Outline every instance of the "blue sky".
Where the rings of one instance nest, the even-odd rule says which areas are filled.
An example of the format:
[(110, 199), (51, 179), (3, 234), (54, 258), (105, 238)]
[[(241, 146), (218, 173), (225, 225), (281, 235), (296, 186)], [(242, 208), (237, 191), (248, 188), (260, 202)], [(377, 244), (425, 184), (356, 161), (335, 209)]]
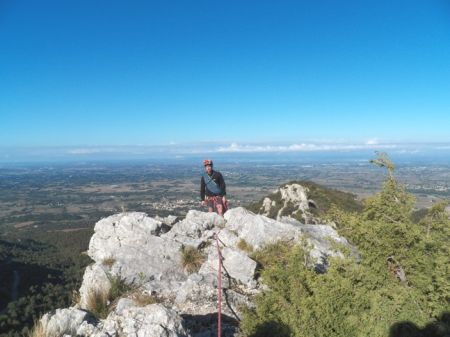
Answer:
[(144, 146), (217, 143), (217, 149), (253, 149), (247, 146), (281, 146), (329, 144), (337, 143), (370, 145), (397, 143), (450, 143), (450, 5), (443, 0), (417, 1), (173, 1), (0, 1), (0, 147), (67, 147)]

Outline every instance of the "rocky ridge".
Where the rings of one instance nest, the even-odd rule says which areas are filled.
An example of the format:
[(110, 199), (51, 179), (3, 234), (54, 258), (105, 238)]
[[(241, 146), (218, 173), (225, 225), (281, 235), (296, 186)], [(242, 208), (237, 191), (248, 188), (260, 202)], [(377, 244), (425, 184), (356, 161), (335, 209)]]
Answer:
[[(280, 221), (286, 221), (286, 218), (292, 218), (304, 224), (321, 224), (326, 223), (326, 214), (331, 207), (335, 205), (342, 209), (349, 211), (357, 211), (361, 209), (361, 204), (353, 194), (332, 189), (310, 182), (299, 181), (299, 182), (294, 181), (283, 185), (261, 200), (250, 205), (249, 209), (257, 214), (261, 214), (273, 219)], [(333, 226), (335, 224), (328, 223)]]
[[(218, 255), (216, 237), (219, 243), (223, 260), (222, 276), (224, 336), (236, 336), (238, 329), (239, 317), (244, 306), (251, 307), (253, 298), (264, 289), (263, 280), (258, 278), (258, 265), (249, 252), (278, 241), (295, 242), (305, 239), (311, 247), (310, 254), (315, 268), (321, 272), (326, 271), (328, 256), (342, 256), (332, 242), (348, 245), (346, 239), (339, 236), (331, 226), (318, 224), (303, 224), (291, 217), (280, 217), (276, 220), (260, 214), (255, 214), (240, 207), (229, 210), (223, 218), (214, 213), (207, 213), (191, 210), (184, 219), (177, 222), (173, 217), (165, 219), (148, 217), (145, 213), (133, 212), (116, 214), (101, 220), (95, 225), (95, 232), (91, 239), (88, 252), (94, 263), (87, 268), (84, 275), (78, 304), (43, 316), (41, 324), (46, 336), (87, 336), (92, 337), (123, 336), (186, 336), (199, 337), (214, 336), (216, 331)], [(104, 320), (92, 316), (92, 294), (105, 294), (117, 285), (117, 280), (131, 286), (112, 303), (108, 303), (109, 312)], [(199, 253), (198, 269), (190, 273), (183, 266), (184, 252), (187, 247)], [(287, 197), (301, 208), (306, 205), (307, 199), (303, 197), (304, 190), (295, 186), (285, 190)], [(154, 300), (143, 303), (136, 298), (143, 295)]]

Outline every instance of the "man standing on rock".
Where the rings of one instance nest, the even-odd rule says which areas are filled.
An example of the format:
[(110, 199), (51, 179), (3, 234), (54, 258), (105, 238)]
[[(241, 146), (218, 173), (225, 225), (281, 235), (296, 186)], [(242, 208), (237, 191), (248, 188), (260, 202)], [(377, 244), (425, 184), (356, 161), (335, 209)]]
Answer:
[(226, 197), (226, 187), (224, 179), (221, 173), (217, 171), (213, 170), (213, 161), (208, 159), (203, 161), (205, 171), (202, 176), (201, 181), (201, 186), (200, 190), (202, 205), (208, 205), (208, 211), (211, 212), (214, 210), (221, 216), (225, 213), (228, 207)]

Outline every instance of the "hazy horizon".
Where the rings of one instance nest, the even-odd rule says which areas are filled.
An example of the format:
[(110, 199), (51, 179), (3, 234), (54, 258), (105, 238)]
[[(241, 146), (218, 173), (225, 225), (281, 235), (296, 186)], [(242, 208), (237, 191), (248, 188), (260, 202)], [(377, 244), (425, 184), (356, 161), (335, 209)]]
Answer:
[(376, 151), (388, 153), (394, 162), (401, 163), (412, 162), (430, 164), (450, 164), (450, 143), (402, 144), (373, 142), (361, 144), (343, 143), (277, 143), (273, 144), (261, 143), (240, 143), (222, 144), (218, 143), (178, 144), (155, 146), (87, 146), (69, 147), (65, 146), (55, 147), (0, 147), (0, 163), (5, 164), (11, 163), (68, 162), (117, 161), (143, 161), (198, 162), (205, 158), (212, 158), (224, 162), (236, 161), (259, 162), (304, 162), (366, 161), (373, 157)]

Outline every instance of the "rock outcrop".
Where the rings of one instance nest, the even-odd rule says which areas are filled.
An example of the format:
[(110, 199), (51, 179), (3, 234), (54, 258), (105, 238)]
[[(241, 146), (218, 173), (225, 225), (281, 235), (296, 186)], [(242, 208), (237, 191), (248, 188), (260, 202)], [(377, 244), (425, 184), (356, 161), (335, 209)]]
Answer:
[(250, 209), (254, 212), (285, 223), (286, 218), (292, 218), (304, 224), (323, 224), (325, 215), (332, 205), (335, 205), (342, 209), (349, 211), (357, 211), (361, 209), (361, 203), (356, 200), (356, 195), (332, 189), (310, 182), (301, 181), (288, 183), (281, 186), (275, 191), (258, 202), (251, 205)]
[[(222, 277), (224, 336), (232, 336), (236, 334), (241, 307), (252, 306), (252, 299), (263, 289), (257, 274), (258, 264), (242, 246), (258, 249), (276, 241), (296, 242), (303, 238), (311, 245), (311, 256), (317, 270), (324, 272), (328, 256), (339, 256), (340, 252), (333, 248), (332, 241), (347, 245), (347, 241), (338, 235), (334, 229), (326, 225), (305, 225), (292, 218), (271, 219), (266, 216), (253, 213), (243, 208), (229, 209), (223, 218), (214, 213), (189, 211), (185, 218), (177, 222), (151, 218), (142, 213), (134, 212), (117, 214), (101, 220), (95, 225), (95, 232), (91, 239), (88, 252), (94, 263), (86, 269), (80, 291), (80, 301), (75, 307), (59, 310), (43, 317), (42, 322), (48, 336), (59, 335), (102, 337), (111, 336), (190, 336), (194, 337), (214, 336), (216, 329), (217, 295), (219, 258), (217, 244), (219, 244), (223, 260)], [(109, 299), (108, 307), (110, 311), (104, 319), (95, 318), (91, 315), (93, 294), (100, 293), (108, 294), (117, 288), (118, 281), (128, 285), (118, 298)], [(295, 199), (299, 207), (306, 207), (307, 199), (303, 197), (304, 191), (286, 189), (287, 198)], [(185, 254), (188, 248), (196, 253), (196, 268), (189, 273)], [(142, 295), (146, 300), (138, 300)]]

